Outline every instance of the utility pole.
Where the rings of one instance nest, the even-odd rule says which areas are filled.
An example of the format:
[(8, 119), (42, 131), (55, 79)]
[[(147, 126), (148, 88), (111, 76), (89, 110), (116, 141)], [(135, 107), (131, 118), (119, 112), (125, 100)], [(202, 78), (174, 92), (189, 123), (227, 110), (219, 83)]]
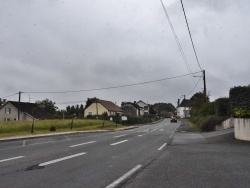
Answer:
[(203, 70), (203, 74), (204, 88), (204, 96), (206, 97), (207, 96), (206, 87), (206, 81), (205, 74), (205, 70)]
[(18, 121), (20, 121), (20, 109), (19, 111), (20, 107), (21, 95), (22, 92), (20, 90), (18, 94), (19, 94), (19, 101), (18, 114)]
[(184, 116), (186, 119), (186, 103), (185, 94), (184, 96), (184, 102), (183, 100), (184, 104)]

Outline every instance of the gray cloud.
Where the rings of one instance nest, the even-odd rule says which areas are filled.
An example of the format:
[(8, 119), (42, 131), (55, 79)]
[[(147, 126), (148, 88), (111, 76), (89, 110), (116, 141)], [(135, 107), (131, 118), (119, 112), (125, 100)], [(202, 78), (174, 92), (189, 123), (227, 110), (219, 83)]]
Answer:
[[(0, 60), (1, 72), (0, 97), (21, 91), (65, 91), (109, 87), (137, 83), (180, 75), (188, 73), (160, 3), (160, 1), (118, 0), (101, 1), (97, 0), (55, 1), (48, 0), (40, 1), (34, 1), (26, 0), (21, 2), (17, 0), (8, 1), (4, 0), (0, 4)], [(249, 14), (250, 2), (246, 1), (208, 0), (201, 1), (194, 0), (190, 1), (183, 1), (197, 52), (202, 68), (206, 70), (208, 90), (212, 101), (221, 96), (228, 96), (229, 89), (236, 85), (249, 85), (249, 63), (250, 55), (248, 42), (250, 38), (249, 34), (250, 26)], [(31, 102), (48, 98), (57, 102), (59, 107), (65, 107), (58, 103), (74, 101), (83, 101), (90, 97), (97, 97), (119, 103), (123, 101), (145, 100), (150, 103), (161, 102), (174, 102), (181, 96), (190, 92), (195, 85), (190, 76), (186, 77), (143, 85), (109, 90), (62, 94), (30, 94), (26, 93), (22, 95), (22, 101), (28, 101), (31, 96)], [(169, 15), (192, 71), (200, 71), (194, 55), (189, 37), (180, 2), (176, 0), (164, 1)], [(203, 86), (202, 80), (193, 92), (202, 91)], [(17, 100), (17, 96), (12, 96), (9, 100)], [(196, 83), (199, 78), (195, 78)]]

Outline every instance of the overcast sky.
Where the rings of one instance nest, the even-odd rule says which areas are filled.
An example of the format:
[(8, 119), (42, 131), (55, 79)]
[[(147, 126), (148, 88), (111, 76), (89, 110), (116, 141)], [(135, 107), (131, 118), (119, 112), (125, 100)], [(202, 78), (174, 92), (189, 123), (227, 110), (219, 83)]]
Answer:
[[(59, 94), (60, 93), (28, 93), (32, 92), (52, 92), (85, 90), (127, 85), (174, 77), (190, 73), (182, 57), (161, 4), (161, 0), (21, 0), (0, 0), (0, 63), (1, 71), (0, 98), (22, 91), (21, 102), (33, 102), (47, 98), (55, 102), (60, 109), (68, 105), (75, 105), (75, 101), (86, 101), (87, 98), (94, 97), (115, 102), (120, 105), (122, 101), (135, 101), (142, 100), (151, 104), (158, 102), (164, 102), (176, 104), (177, 99), (190, 92), (198, 81), (200, 77), (185, 76), (178, 78), (136, 86), (105, 90), (99, 90)], [(187, 17), (194, 43), (201, 66), (206, 72), (207, 90), (210, 94), (211, 102), (217, 98), (228, 96), (231, 87), (250, 84), (250, 44), (250, 0), (183, 0)], [(200, 70), (193, 51), (181, 5), (180, 0), (163, 0), (168, 13), (185, 55), (192, 73)], [(187, 98), (189, 98), (195, 93), (203, 90), (203, 79)], [(18, 95), (6, 99), (18, 101)], [(85, 104), (85, 102), (78, 102), (78, 104)], [(198, 76), (203, 74), (198, 72)]]

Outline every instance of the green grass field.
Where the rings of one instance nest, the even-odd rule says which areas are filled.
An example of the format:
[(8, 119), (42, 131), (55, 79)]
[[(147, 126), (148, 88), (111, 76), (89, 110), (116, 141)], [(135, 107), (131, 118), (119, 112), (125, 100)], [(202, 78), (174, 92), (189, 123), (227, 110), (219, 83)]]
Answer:
[(55, 126), (56, 130), (52, 132), (59, 132), (76, 131), (97, 130), (114, 130), (118, 128), (122, 128), (123, 126), (118, 124), (116, 128), (116, 123), (108, 121), (105, 121), (104, 127), (102, 129), (103, 121), (101, 120), (96, 120), (74, 119), (73, 122), (73, 128), (71, 131), (71, 125), (72, 121), (73, 120), (70, 119), (66, 120), (40, 120), (34, 121), (34, 131), (35, 132), (31, 133), (32, 126), (32, 122), (30, 121), (22, 121), (18, 122), (14, 121), (4, 122), (0, 122), (0, 137), (15, 136), (25, 135), (38, 134), (42, 134), (51, 133), (50, 128)]

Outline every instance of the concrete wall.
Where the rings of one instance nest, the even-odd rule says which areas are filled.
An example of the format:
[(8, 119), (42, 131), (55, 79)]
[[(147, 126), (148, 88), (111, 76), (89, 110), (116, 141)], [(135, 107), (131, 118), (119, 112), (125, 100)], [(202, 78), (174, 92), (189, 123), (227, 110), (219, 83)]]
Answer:
[(216, 125), (216, 130), (227, 129), (235, 127), (234, 126), (234, 118), (230, 118), (228, 119), (221, 123), (223, 124), (219, 125)]
[(241, 140), (250, 141), (250, 119), (234, 118), (234, 126), (235, 138)]

